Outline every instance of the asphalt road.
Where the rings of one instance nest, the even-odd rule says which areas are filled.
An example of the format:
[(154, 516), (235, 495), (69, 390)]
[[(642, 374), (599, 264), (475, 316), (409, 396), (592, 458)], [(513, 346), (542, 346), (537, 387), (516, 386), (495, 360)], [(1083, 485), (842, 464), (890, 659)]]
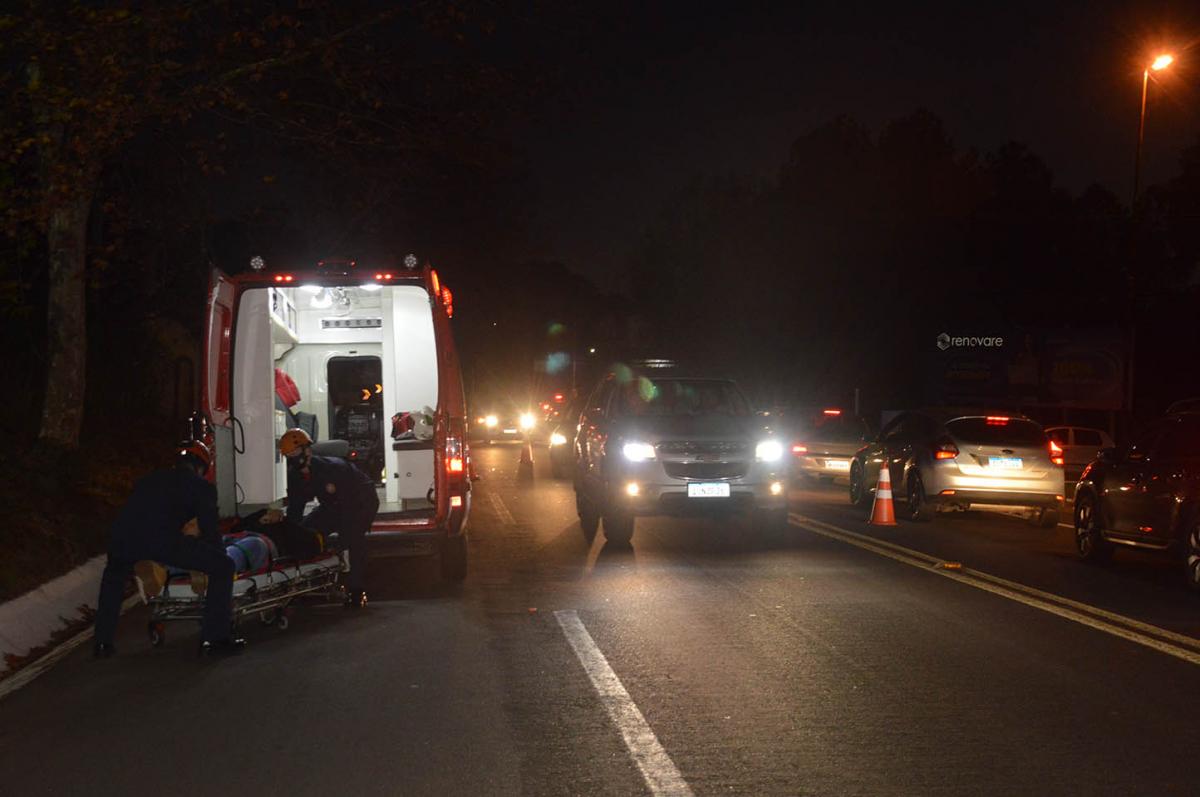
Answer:
[(738, 522), (640, 519), (631, 550), (584, 540), (574, 516), (570, 484), (551, 480), (543, 457), (533, 484), (518, 482), (516, 446), (476, 449), (479, 470), (471, 526), (471, 574), (461, 588), (440, 584), (433, 564), (418, 560), (375, 560), (369, 581), (373, 601), (364, 613), (315, 606), (297, 611), (289, 631), (249, 625), (250, 649), (239, 658), (209, 663), (194, 658), (195, 629), (175, 626), (165, 648), (151, 649), (144, 637), (145, 617), (136, 610), (123, 618), (117, 658), (94, 663), (83, 649), (0, 703), (0, 794), (84, 793), (497, 795), (780, 794), (850, 795), (1015, 794), (1198, 794), (1195, 719), (1200, 713), (1200, 599), (1187, 593), (1175, 566), (1121, 553), (1105, 568), (1074, 562), (1067, 528), (1042, 530), (1010, 517), (973, 513), (887, 529), (868, 527), (838, 486), (795, 490), (793, 524), (778, 540), (755, 542)]

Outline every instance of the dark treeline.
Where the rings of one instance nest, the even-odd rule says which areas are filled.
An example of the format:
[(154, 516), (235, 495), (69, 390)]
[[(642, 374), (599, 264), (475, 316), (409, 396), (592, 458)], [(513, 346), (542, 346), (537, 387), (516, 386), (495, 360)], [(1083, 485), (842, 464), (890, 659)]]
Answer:
[(735, 176), (696, 178), (648, 227), (629, 268), (629, 290), (641, 313), (653, 323), (656, 345), (686, 358), (733, 370), (757, 389), (763, 401), (847, 402), (858, 387), (867, 406), (885, 409), (923, 399), (923, 361), (941, 330), (1011, 336), (1019, 329), (1108, 327), (1137, 331), (1137, 409), (1156, 412), (1166, 400), (1200, 391), (1200, 382), (1179, 356), (1196, 344), (1193, 317), (1200, 249), (1200, 144), (1183, 153), (1180, 175), (1143, 193), (1134, 214), (1126, 201), (1098, 185), (1074, 194), (1056, 186), (1050, 168), (1024, 145), (1012, 142), (987, 153), (958, 150), (937, 115), (921, 109), (874, 132), (843, 116), (798, 137), (774, 180), (756, 181)]

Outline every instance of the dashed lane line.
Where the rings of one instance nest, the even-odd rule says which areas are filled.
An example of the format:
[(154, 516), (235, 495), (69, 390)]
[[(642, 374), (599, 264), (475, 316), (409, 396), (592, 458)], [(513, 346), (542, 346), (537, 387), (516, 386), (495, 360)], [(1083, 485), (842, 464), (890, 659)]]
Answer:
[(609, 716), (620, 732), (651, 793), (657, 797), (692, 797), (692, 791), (667, 753), (574, 610), (555, 611), (555, 616), (572, 648), (582, 665)]
[(794, 524), (809, 531), (886, 557), (1026, 605), (1200, 666), (1200, 640), (1060, 596), (968, 568), (946, 569), (935, 567), (944, 561), (937, 557), (793, 513), (789, 517)]
[(488, 495), (494, 509), (503, 524), (515, 526), (516, 522), (513, 516), (503, 501), (497, 493), (489, 492)]

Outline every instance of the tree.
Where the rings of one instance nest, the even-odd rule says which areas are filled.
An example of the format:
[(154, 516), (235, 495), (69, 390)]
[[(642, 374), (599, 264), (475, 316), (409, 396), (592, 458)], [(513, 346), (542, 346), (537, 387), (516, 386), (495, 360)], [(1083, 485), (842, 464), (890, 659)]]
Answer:
[[(473, 156), (469, 137), (501, 78), (486, 66), (455, 57), (455, 47), (473, 34), (460, 7), (436, 2), (382, 8), (369, 2), (306, 2), (283, 10), (278, 3), (163, 4), (97, 8), (88, 3), (27, 1), (0, 17), (4, 69), (0, 77), (0, 143), (11, 199), (3, 208), (6, 229), (14, 238), (33, 226), (44, 240), (48, 293), (46, 309), (46, 376), (37, 450), (51, 460), (77, 447), (84, 408), (87, 343), (86, 299), (88, 227), (103, 175), (115, 157), (148, 131), (181, 138), (214, 133), (220, 128), (265, 133), (288, 145), (405, 161), (433, 152), (457, 160)], [(221, 169), (208, 147), (193, 150), (203, 168)]]

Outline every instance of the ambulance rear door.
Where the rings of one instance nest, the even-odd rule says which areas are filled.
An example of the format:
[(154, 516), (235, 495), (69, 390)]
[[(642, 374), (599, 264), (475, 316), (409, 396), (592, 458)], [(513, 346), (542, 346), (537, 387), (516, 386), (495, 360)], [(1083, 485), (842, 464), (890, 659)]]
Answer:
[(235, 423), (231, 410), (231, 387), (234, 321), (236, 309), (237, 287), (228, 275), (215, 268), (211, 274), (206, 312), (206, 328), (204, 342), (204, 365), (202, 369), (201, 409), (212, 426), (215, 457), (213, 473), (218, 492), (219, 511), (222, 517), (230, 517), (236, 513), (236, 476), (234, 467)]

